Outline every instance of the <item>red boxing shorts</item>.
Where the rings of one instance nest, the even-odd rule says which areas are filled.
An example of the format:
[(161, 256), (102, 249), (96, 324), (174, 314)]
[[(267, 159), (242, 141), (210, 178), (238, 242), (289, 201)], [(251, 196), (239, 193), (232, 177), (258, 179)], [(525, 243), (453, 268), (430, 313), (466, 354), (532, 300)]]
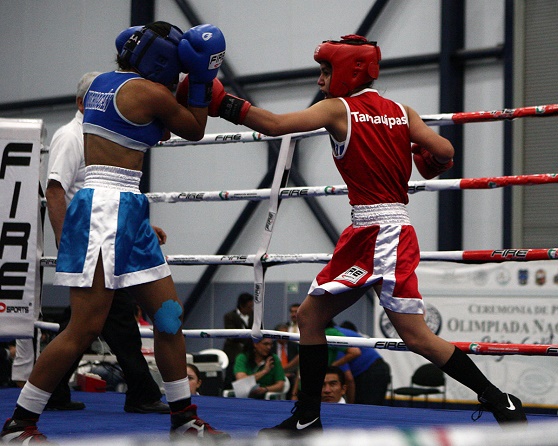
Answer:
[[(383, 307), (399, 313), (424, 314), (424, 305), (418, 287), (418, 281), (415, 271), (420, 259), (420, 251), (415, 231), (412, 225), (399, 223), (409, 223), (405, 208), (403, 218), (397, 213), (402, 212), (404, 205), (394, 204), (354, 207), (353, 212), (353, 224), (345, 229), (341, 235), (330, 261), (314, 279), (308, 294), (313, 295), (321, 295), (327, 292), (335, 295), (354, 289), (367, 287), (371, 285), (380, 285), (379, 301)], [(357, 209), (365, 207), (368, 211), (373, 208), (372, 216), (364, 214)], [(381, 206), (379, 213), (377, 206)], [(388, 221), (398, 223), (384, 223)]]

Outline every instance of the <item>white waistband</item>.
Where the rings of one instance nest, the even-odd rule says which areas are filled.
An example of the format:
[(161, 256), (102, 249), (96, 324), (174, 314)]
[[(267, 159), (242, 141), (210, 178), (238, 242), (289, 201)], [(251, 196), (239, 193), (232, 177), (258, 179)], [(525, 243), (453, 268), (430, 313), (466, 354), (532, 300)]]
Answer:
[(351, 217), (353, 227), (360, 227), (383, 224), (407, 225), (411, 224), (407, 209), (405, 205), (401, 203), (382, 203), (384, 204), (368, 205), (357, 205), (352, 207)]
[(84, 184), (84, 188), (104, 188), (115, 189), (124, 192), (129, 192), (140, 193), (139, 189), (139, 185), (142, 174), (142, 172), (113, 166), (101, 165), (91, 165), (86, 167)]

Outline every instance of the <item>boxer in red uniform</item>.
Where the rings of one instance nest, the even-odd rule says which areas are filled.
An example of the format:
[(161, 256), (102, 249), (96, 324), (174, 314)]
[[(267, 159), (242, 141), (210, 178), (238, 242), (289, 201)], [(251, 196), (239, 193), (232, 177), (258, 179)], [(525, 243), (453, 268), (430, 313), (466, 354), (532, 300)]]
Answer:
[[(314, 58), (320, 65), (321, 74), (317, 83), (326, 98), (307, 109), (293, 113), (277, 114), (252, 106), (249, 102), (226, 93), (219, 81), (214, 81), (213, 99), (208, 112), (267, 135), (278, 135), (315, 130), (324, 127), (330, 134), (334, 161), (348, 188), (348, 195), (352, 209), (352, 224), (343, 231), (330, 261), (315, 278), (297, 316), (300, 330), (300, 363), (301, 387), (293, 415), (274, 428), (264, 429), (261, 433), (286, 432), (298, 434), (322, 429), (320, 414), (320, 395), (327, 365), (327, 347), (324, 331), (328, 322), (359, 299), (368, 289), (373, 288), (392, 323), (408, 348), (434, 363), (450, 376), (475, 391), (484, 409), (491, 411), (499, 423), (527, 420), (518, 397), (501, 392), (487, 379), (466, 354), (432, 332), (424, 321), (424, 306), (415, 272), (420, 256), (418, 241), (406, 209), (408, 184), (413, 161), (423, 177), (430, 179), (451, 168), (454, 149), (451, 143), (428, 127), (412, 108), (380, 96), (371, 86), (379, 73), (380, 47), (361, 36), (347, 35), (340, 41), (325, 41), (315, 49)], [(187, 85), (179, 85), (179, 98), (185, 96)]]

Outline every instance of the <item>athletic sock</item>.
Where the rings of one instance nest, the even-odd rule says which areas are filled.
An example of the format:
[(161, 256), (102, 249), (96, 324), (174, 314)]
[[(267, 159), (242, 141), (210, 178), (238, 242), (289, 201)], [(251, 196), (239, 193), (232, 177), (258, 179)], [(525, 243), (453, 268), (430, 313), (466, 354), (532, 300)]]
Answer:
[(321, 400), (321, 393), (328, 363), (328, 348), (327, 344), (320, 344), (316, 345), (300, 345), (299, 348), (301, 388), (305, 395), (312, 399), (316, 399)]
[(456, 347), (452, 355), (445, 365), (439, 368), (445, 373), (472, 390), (478, 395), (487, 397), (488, 399), (497, 398), (502, 392), (492, 384), (478, 368), (474, 362), (461, 350)]
[(182, 411), (191, 405), (191, 398), (187, 398), (185, 399), (184, 399), (172, 402), (168, 402), (171, 413), (176, 413)]
[[(35, 386), (28, 381), (27, 381), (21, 391), (17, 401), (17, 405), (14, 414), (13, 419), (20, 420), (18, 419), (32, 419), (37, 420), (42, 413), (46, 405), (50, 398), (51, 394)], [(29, 414), (33, 414), (31, 418), (29, 416)]]
[(40, 416), (41, 415), (36, 413), (28, 410), (18, 405), (16, 405), (16, 407), (13, 413), (12, 418), (14, 421), (32, 421), (36, 423), (38, 420)]
[(167, 401), (170, 407), (171, 413), (179, 412), (191, 405), (191, 398), (188, 377), (172, 382), (163, 382)]

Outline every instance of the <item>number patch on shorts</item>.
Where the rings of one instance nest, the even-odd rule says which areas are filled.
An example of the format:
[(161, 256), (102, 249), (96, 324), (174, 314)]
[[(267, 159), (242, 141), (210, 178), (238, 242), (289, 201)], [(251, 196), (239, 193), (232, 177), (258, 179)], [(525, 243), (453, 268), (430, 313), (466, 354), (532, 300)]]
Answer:
[(369, 272), (355, 265), (353, 266), (335, 278), (334, 280), (341, 280), (348, 281), (355, 284), (365, 275)]

